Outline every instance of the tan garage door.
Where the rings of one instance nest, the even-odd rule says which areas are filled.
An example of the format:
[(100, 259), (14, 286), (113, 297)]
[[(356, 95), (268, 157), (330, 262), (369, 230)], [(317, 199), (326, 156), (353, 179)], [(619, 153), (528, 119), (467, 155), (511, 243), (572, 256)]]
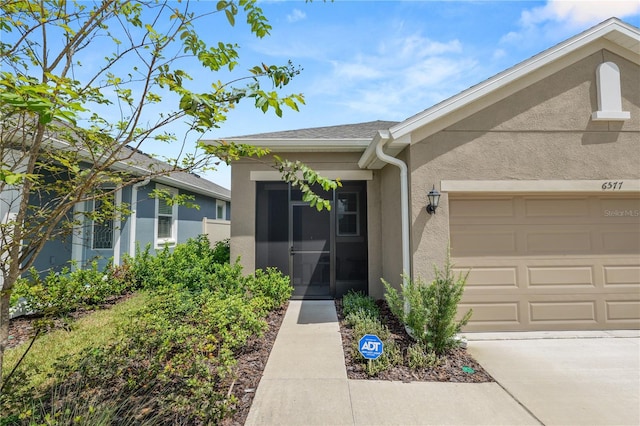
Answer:
[(473, 307), (474, 313), (466, 331), (628, 329), (640, 329), (640, 199), (639, 195), (619, 196), (582, 195), (557, 197), (525, 196), (474, 197), (449, 194), (451, 254), (457, 270), (470, 270), (461, 310)]

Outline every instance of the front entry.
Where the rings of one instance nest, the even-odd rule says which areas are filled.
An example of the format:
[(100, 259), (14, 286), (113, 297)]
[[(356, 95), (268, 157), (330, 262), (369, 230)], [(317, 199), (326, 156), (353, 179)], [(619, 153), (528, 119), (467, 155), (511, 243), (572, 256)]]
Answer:
[(283, 182), (257, 182), (256, 206), (256, 268), (276, 267), (289, 276), (294, 289), (292, 298), (301, 299), (326, 299), (341, 296), (349, 290), (367, 292), (367, 271), (366, 182), (344, 182), (342, 187), (330, 192), (318, 191), (319, 195), (331, 201), (332, 209), (319, 211), (302, 200), (302, 193)]

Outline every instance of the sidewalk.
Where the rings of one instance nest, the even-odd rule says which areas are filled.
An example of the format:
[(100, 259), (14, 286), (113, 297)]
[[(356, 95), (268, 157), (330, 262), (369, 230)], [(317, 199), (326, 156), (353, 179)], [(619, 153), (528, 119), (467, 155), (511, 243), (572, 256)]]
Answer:
[(256, 393), (246, 425), (415, 425), (445, 424), (456, 425), (535, 425), (541, 424), (497, 383), (464, 384), (423, 382), (403, 383), (397, 382), (347, 379), (338, 321), (333, 301), (291, 301)]

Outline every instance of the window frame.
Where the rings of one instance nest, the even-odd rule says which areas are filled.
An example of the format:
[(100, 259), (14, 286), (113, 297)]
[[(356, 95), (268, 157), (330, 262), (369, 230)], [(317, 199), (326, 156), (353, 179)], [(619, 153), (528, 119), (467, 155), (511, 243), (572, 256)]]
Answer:
[[(339, 192), (336, 192), (336, 235), (340, 237), (357, 237), (361, 236), (360, 217), (360, 196), (359, 192), (355, 191), (343, 191)], [(355, 195), (356, 206), (354, 211), (340, 212), (340, 195), (346, 195), (351, 194)], [(355, 232), (351, 232), (347, 233), (341, 232), (340, 227), (340, 219), (345, 216), (355, 216), (355, 228), (356, 226)]]
[[(155, 199), (154, 226), (154, 242), (156, 248), (161, 248), (166, 245), (172, 246), (177, 244), (178, 216), (178, 204), (174, 203), (171, 207), (171, 214), (160, 213), (160, 202), (164, 201), (157, 197)], [(159, 237), (159, 219), (161, 216), (170, 218), (171, 223), (169, 228), (171, 232), (170, 237)], [(173, 198), (179, 194), (179, 189), (159, 184), (156, 184), (156, 190), (169, 192)]]
[[(219, 220), (226, 220), (226, 202), (223, 200), (216, 199), (216, 219)], [(222, 207), (222, 216), (217, 215), (219, 214), (218, 209)]]
[[(114, 216), (108, 220), (111, 224), (111, 236), (110, 247), (96, 247), (95, 244), (96, 220), (91, 220), (90, 239), (89, 247), (93, 251), (110, 251), (115, 249), (116, 229), (116, 220)], [(94, 199), (90, 201), (90, 206), (91, 212), (96, 212), (96, 202), (102, 201), (98, 199)], [(114, 192), (106, 196), (110, 197), (115, 208), (116, 205), (116, 196)], [(105, 187), (107, 188), (103, 188), (105, 192), (114, 191), (115, 188)]]

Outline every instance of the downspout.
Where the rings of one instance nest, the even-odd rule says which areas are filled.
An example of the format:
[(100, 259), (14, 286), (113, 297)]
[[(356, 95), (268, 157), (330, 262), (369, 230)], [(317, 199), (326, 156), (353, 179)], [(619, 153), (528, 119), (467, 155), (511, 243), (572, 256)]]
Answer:
[(135, 257), (136, 251), (136, 235), (137, 213), (137, 206), (138, 202), (137, 198), (138, 188), (145, 186), (150, 182), (150, 178), (146, 178), (146, 179), (133, 185), (132, 190), (131, 200), (132, 210), (130, 218), (131, 222), (130, 226), (129, 241), (129, 254), (131, 257)]
[(376, 156), (382, 161), (400, 168), (401, 212), (401, 227), (402, 249), (403, 281), (403, 287), (406, 286), (411, 278), (410, 260), (409, 227), (409, 214), (408, 191), (408, 180), (407, 165), (403, 161), (384, 153), (382, 148), (388, 138), (381, 137), (376, 146)]

